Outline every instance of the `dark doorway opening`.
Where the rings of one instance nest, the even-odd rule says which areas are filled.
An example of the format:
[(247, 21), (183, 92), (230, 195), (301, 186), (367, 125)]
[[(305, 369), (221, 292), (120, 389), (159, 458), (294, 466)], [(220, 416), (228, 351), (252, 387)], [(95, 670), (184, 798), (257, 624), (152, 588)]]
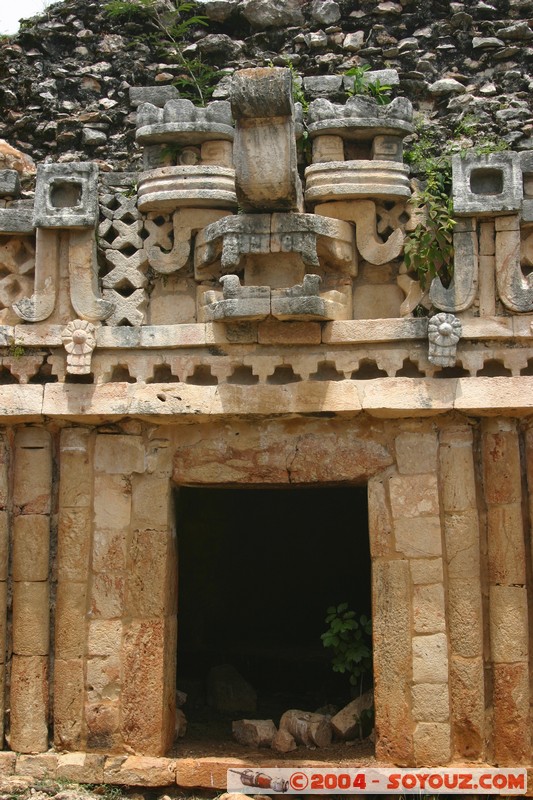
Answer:
[(213, 733), (213, 723), (229, 715), (219, 714), (208, 703), (207, 682), (211, 668), (230, 663), (257, 691), (256, 718), (272, 718), (277, 723), (283, 711), (292, 708), (314, 711), (331, 703), (340, 708), (351, 699), (349, 679), (332, 671), (330, 652), (323, 647), (320, 636), (326, 629), (325, 619), (327, 607), (345, 602), (357, 613), (371, 616), (371, 580), (366, 487), (259, 489), (179, 488), (176, 500), (179, 571), (177, 687), (189, 695), (185, 710), (190, 726), (208, 722)]

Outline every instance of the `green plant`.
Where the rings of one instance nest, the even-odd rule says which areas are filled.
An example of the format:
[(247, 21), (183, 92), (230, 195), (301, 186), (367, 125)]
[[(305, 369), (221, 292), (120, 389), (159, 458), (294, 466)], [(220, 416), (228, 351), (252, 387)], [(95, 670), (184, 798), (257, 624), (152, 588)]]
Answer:
[(14, 342), (9, 347), (8, 355), (13, 358), (17, 359), (23, 357), (26, 353), (24, 346), (23, 346)]
[(404, 248), (406, 266), (417, 273), (422, 288), (426, 287), (428, 278), (432, 279), (439, 273), (444, 282), (449, 282), (452, 276), (454, 251), (453, 246), (453, 228), (455, 224), (453, 217), (453, 202), (451, 196), (451, 163), (448, 157), (440, 159), (428, 159), (425, 164), (425, 186), (416, 193), (412, 202), (416, 205), (423, 208), (425, 212), (423, 220), (419, 222), (406, 238)]
[(419, 117), (415, 125), (415, 139), (405, 154), (405, 161), (410, 164), (421, 183), (412, 200), (413, 205), (423, 211), (423, 217), (406, 238), (404, 247), (406, 267), (417, 274), (422, 288), (438, 274), (445, 285), (449, 284), (453, 274), (454, 251), (453, 244), (453, 230), (455, 223), (453, 216), (451, 158), (454, 153), (463, 156), (472, 149), (476, 155), (484, 155), (508, 149), (508, 143), (499, 137), (480, 132), (480, 120), (474, 114), (468, 114), (455, 124), (451, 136), (447, 137), (445, 132), (437, 126), (429, 125), (423, 117)]
[(184, 55), (183, 44), (192, 28), (198, 25), (208, 26), (208, 17), (194, 13), (198, 2), (179, 2), (174, 10), (170, 11), (157, 0), (110, 0), (104, 6), (104, 12), (113, 19), (124, 21), (136, 21), (150, 25), (155, 29), (141, 34), (138, 39), (147, 43), (161, 51), (161, 56), (181, 66), (184, 72), (176, 78), (175, 83), (181, 89), (180, 93), (182, 97), (198, 101), (204, 106), (213, 91), (215, 80), (218, 74), (217, 70), (201, 61), (199, 57), (189, 58)]
[(351, 686), (358, 686), (361, 694), (364, 677), (370, 672), (372, 665), (371, 634), (371, 620), (363, 614), (357, 617), (356, 612), (350, 610), (347, 603), (342, 603), (337, 606), (331, 606), (327, 609), (325, 622), (329, 627), (321, 636), (323, 647), (332, 649), (332, 665), (333, 671), (344, 674), (348, 674)]
[(343, 74), (349, 77), (353, 77), (353, 84), (352, 88), (347, 90), (348, 96), (359, 95), (364, 95), (373, 97), (379, 105), (385, 105), (391, 102), (391, 96), (392, 86), (388, 84), (382, 84), (379, 78), (371, 81), (366, 74), (370, 69), (370, 65), (354, 66)]
[(103, 9), (106, 15), (113, 19), (124, 22), (133, 21), (137, 20), (142, 21), (146, 19), (153, 19), (156, 13), (156, 3), (152, 0), (111, 0), (104, 5)]
[(302, 78), (290, 60), (287, 60), (287, 66), (291, 72), (292, 82), (292, 90), (294, 102), (298, 102), (301, 104), (303, 112), (306, 114), (309, 108), (309, 103), (305, 95)]

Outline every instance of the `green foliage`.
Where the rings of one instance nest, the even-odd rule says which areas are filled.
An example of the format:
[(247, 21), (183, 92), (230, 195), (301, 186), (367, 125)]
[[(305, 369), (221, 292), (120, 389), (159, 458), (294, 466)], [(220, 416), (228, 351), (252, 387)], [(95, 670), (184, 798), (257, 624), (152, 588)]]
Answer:
[(156, 8), (154, 0), (111, 0), (103, 6), (104, 13), (111, 18), (121, 22), (134, 21), (141, 21), (154, 18), (156, 12)]
[(415, 195), (414, 202), (419, 206), (425, 206), (425, 220), (419, 223), (406, 239), (404, 246), (406, 266), (417, 273), (422, 288), (439, 273), (445, 282), (451, 278), (453, 267), (453, 228), (455, 224), (453, 217), (453, 204), (451, 196), (451, 163), (449, 158), (425, 160), (425, 187)]
[(180, 96), (205, 105), (207, 101), (212, 95), (218, 74), (218, 70), (202, 62), (200, 58), (189, 58), (184, 55), (183, 48), (191, 29), (199, 25), (208, 26), (208, 17), (194, 13), (198, 2), (179, 2), (173, 12), (164, 7), (156, 0), (110, 0), (103, 7), (105, 12), (110, 18), (121, 21), (131, 21), (148, 24), (151, 27), (137, 38), (159, 51), (161, 57), (178, 64), (183, 68), (183, 73), (176, 78), (175, 84), (180, 90)]
[(23, 346), (14, 342), (10, 345), (8, 353), (10, 357), (17, 359), (23, 357), (26, 353), (24, 346)]
[(203, 105), (211, 98), (217, 83), (219, 76), (219, 70), (204, 62), (199, 57), (192, 59), (184, 59), (185, 72), (174, 80), (174, 85), (178, 86), (179, 92), (181, 97), (194, 101), (200, 98)]
[(415, 129), (416, 138), (405, 154), (405, 161), (412, 166), (414, 172), (421, 181), (421, 187), (413, 198), (413, 205), (424, 208), (426, 215), (408, 235), (405, 242), (405, 262), (407, 267), (416, 273), (423, 289), (438, 274), (446, 286), (453, 275), (453, 229), (455, 222), (453, 218), (451, 160), (453, 154), (463, 155), (472, 150), (479, 156), (508, 149), (508, 144), (503, 140), (484, 132), (484, 126), (475, 114), (467, 114), (455, 124), (452, 135), (447, 137), (443, 130), (428, 123), (422, 118), (417, 121)]
[(369, 81), (366, 74), (370, 69), (370, 65), (354, 66), (343, 74), (353, 78), (353, 87), (347, 91), (348, 96), (359, 95), (371, 96), (380, 105), (385, 105), (391, 102), (391, 96), (392, 86), (387, 84), (382, 84), (380, 80)]
[(290, 60), (287, 60), (287, 66), (291, 72), (292, 82), (292, 90), (294, 102), (298, 102), (301, 104), (303, 112), (306, 114), (309, 108), (309, 103), (305, 95), (302, 78)]
[(332, 606), (327, 609), (327, 615), (325, 620), (329, 627), (321, 636), (323, 646), (332, 650), (332, 665), (333, 671), (344, 674), (348, 674), (351, 686), (362, 686), (362, 679), (370, 672), (372, 665), (371, 636), (371, 620), (364, 615), (357, 617), (355, 611), (349, 610), (347, 602), (336, 606)]

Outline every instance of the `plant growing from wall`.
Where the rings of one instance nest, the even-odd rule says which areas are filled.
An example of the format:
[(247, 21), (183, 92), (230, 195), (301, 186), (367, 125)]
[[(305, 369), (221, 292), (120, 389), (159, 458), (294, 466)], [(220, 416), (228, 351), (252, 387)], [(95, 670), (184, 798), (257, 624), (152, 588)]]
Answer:
[(138, 22), (151, 25), (155, 30), (144, 33), (139, 38), (164, 51), (161, 55), (183, 67), (183, 74), (176, 78), (175, 85), (179, 87), (181, 96), (205, 104), (213, 92), (218, 71), (197, 57), (191, 58), (185, 56), (183, 45), (191, 29), (199, 25), (208, 26), (208, 17), (194, 13), (197, 6), (197, 2), (178, 2), (174, 10), (170, 10), (159, 0), (110, 0), (104, 6), (104, 11), (110, 18), (120, 21)]
[(391, 96), (392, 86), (388, 84), (382, 84), (379, 78), (371, 81), (366, 74), (370, 69), (370, 65), (354, 66), (343, 74), (353, 78), (353, 86), (346, 91), (349, 96), (360, 95), (369, 96), (376, 100), (379, 105), (385, 105), (391, 102)]
[(437, 127), (429, 125), (422, 118), (418, 120), (415, 131), (417, 138), (405, 154), (405, 161), (411, 165), (421, 185), (412, 199), (413, 206), (423, 209), (422, 219), (406, 237), (404, 248), (406, 266), (416, 274), (423, 289), (438, 274), (445, 286), (449, 284), (453, 274), (454, 253), (453, 242), (453, 230), (455, 223), (453, 214), (451, 157), (455, 154), (463, 156), (472, 149), (478, 156), (508, 149), (508, 145), (505, 141), (484, 132), (479, 120), (475, 115), (469, 114), (455, 124), (451, 137), (446, 137)]

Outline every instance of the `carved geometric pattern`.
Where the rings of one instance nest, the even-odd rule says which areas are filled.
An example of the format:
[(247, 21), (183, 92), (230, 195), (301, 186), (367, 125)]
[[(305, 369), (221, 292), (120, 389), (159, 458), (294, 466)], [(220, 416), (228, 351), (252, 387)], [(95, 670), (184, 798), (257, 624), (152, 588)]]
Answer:
[(20, 321), (11, 307), (13, 303), (28, 295), (32, 295), (34, 283), (35, 253), (34, 241), (32, 237), (22, 236), (0, 236), (0, 324), (14, 324)]
[(143, 246), (144, 224), (136, 205), (136, 196), (127, 196), (118, 192), (113, 194), (106, 194), (100, 197), (101, 222), (98, 230), (100, 246), (105, 257), (106, 271), (102, 276), (103, 296), (114, 304), (114, 311), (106, 320), (107, 325), (127, 325), (138, 326), (143, 324), (148, 297), (146, 289), (148, 261)]

